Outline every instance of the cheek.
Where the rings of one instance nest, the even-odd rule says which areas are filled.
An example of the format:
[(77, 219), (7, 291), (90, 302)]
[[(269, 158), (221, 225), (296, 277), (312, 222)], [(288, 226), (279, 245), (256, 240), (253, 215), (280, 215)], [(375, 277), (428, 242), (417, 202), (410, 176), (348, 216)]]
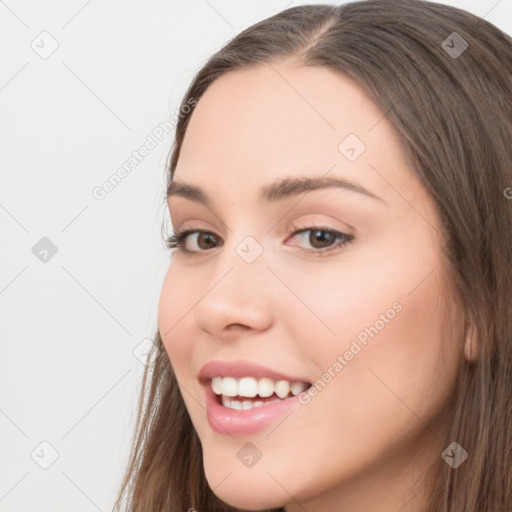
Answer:
[[(282, 270), (283, 280), (293, 284), (293, 290), (299, 301), (290, 296), (289, 305), (283, 313), (289, 319), (293, 316), (298, 319), (294, 340), (319, 363), (317, 370), (328, 367), (338, 355), (350, 350), (354, 353), (361, 347), (360, 353), (369, 359), (366, 363), (394, 360), (396, 364), (414, 359), (416, 368), (422, 356), (425, 363), (437, 359), (439, 351), (446, 348), (443, 344), (444, 317), (447, 311), (443, 294), (447, 277), (439, 257), (426, 241), (426, 233), (420, 232), (410, 236), (400, 245), (395, 240), (406, 238), (395, 233), (371, 243), (365, 242), (336, 261), (318, 264), (312, 273), (291, 265)], [(356, 360), (347, 352), (347, 359)]]
[[(289, 269), (288, 283), (294, 273), (303, 277), (295, 282), (295, 291), (309, 307), (297, 305), (286, 311), (287, 319), (292, 315), (300, 319), (292, 336), (303, 353), (307, 353), (317, 380), (317, 396), (311, 397), (313, 423), (310, 428), (324, 428), (326, 435), (336, 439), (336, 431), (342, 427), (348, 438), (356, 439), (365, 434), (367, 447), (377, 451), (402, 429), (422, 427), (422, 422), (434, 417), (443, 409), (455, 384), (461, 347), (457, 334), (457, 325), (446, 318), (446, 306), (443, 294), (447, 277), (437, 255), (423, 243), (426, 237), (422, 233), (418, 240), (411, 239), (401, 248), (387, 243), (366, 254), (359, 253), (357, 260), (347, 258), (337, 266), (326, 265), (309, 277), (293, 268)], [(376, 420), (380, 430), (375, 431)]]
[[(308, 311), (302, 303), (286, 309), (282, 316), (300, 318), (291, 336), (310, 362), (316, 396), (309, 396), (309, 403), (303, 403), (283, 427), (278, 427), (264, 443), (268, 453), (277, 453), (269, 465), (274, 476), (287, 485), (286, 489), (299, 499), (306, 496), (309, 489), (338, 485), (341, 480), (390, 457), (403, 457), (402, 463), (408, 463), (412, 451), (420, 451), (426, 438), (421, 437), (430, 424), (445, 416), (449, 395), (455, 384), (458, 356), (457, 339), (446, 333), (445, 308), (441, 299), (442, 286), (446, 278), (440, 265), (424, 258), (405, 261), (395, 254), (391, 255), (388, 262), (358, 270), (315, 273), (315, 285), (306, 278), (295, 281), (295, 290), (313, 311)], [(301, 453), (301, 462), (296, 461), (297, 472), (290, 478), (290, 459), (279, 449), (286, 445), (291, 453)], [(306, 466), (319, 468), (315, 473), (302, 471)]]
[(160, 296), (158, 308), (158, 326), (164, 346), (180, 388), (181, 395), (195, 429), (200, 433), (208, 428), (204, 414), (204, 408), (198, 405), (202, 398), (202, 392), (197, 383), (194, 371), (194, 356), (197, 352), (193, 337), (198, 328), (194, 324), (193, 307), (204, 293), (205, 289), (199, 290), (194, 282), (186, 272), (176, 271), (172, 266), (165, 277)]
[(193, 280), (180, 277), (171, 267), (165, 277), (160, 295), (158, 307), (158, 326), (164, 346), (179, 380), (189, 366), (188, 362), (190, 359), (193, 347), (193, 343), (185, 343), (192, 319), (191, 309), (196, 301), (199, 292), (195, 290)]

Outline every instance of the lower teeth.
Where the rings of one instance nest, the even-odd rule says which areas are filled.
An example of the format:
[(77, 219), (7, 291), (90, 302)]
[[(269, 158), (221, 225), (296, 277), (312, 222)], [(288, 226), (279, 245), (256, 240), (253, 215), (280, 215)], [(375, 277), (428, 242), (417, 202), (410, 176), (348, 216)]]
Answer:
[(251, 400), (243, 400), (243, 401), (227, 398), (229, 397), (222, 396), (222, 405), (227, 408), (238, 410), (245, 410), (250, 409), (256, 407), (261, 407), (271, 403), (279, 402), (285, 400), (278, 397), (264, 401), (258, 400), (255, 401)]

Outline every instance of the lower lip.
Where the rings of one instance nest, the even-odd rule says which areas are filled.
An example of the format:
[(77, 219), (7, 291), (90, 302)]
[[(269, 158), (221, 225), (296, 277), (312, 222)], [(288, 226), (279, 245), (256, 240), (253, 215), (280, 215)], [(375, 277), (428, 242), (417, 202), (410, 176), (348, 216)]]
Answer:
[(262, 430), (287, 414), (298, 404), (298, 395), (278, 402), (269, 403), (260, 407), (254, 407), (250, 409), (238, 410), (225, 407), (218, 403), (210, 384), (205, 386), (207, 414), (208, 421), (213, 430), (219, 433), (232, 436), (253, 434)]

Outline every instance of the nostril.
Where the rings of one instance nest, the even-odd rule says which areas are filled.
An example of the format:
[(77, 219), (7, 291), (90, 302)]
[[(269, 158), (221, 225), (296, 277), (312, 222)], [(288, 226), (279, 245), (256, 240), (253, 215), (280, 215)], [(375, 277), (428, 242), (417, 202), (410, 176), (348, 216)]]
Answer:
[(234, 323), (229, 325), (225, 329), (231, 331), (246, 330), (250, 328), (248, 327), (238, 323)]

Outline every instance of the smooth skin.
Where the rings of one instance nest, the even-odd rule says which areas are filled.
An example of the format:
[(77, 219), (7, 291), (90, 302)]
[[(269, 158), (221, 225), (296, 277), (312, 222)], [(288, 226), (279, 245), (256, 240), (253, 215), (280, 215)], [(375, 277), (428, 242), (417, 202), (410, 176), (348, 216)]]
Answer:
[[(170, 196), (169, 207), (174, 229), (203, 229), (214, 233), (213, 241), (192, 233), (184, 244), (194, 255), (175, 249), (162, 289), (158, 314), (159, 328), (187, 408), (202, 445), (206, 477), (215, 494), (228, 503), (250, 511), (283, 505), (287, 512), (417, 512), (423, 510), (425, 469), (443, 452), (442, 436), (447, 428), (453, 388), (469, 343), (462, 315), (448, 306), (455, 303), (441, 254), (441, 227), (434, 203), (407, 164), (400, 142), (386, 117), (353, 80), (326, 68), (301, 66), (293, 58), (221, 75), (206, 91), (193, 112), (182, 147), (175, 179), (202, 187), (212, 198), (212, 208), (182, 197)], [(315, 382), (348, 350), (355, 337), (374, 323), (397, 301), (403, 307), (306, 406), (299, 404), (287, 418), (254, 435), (239, 437), (216, 433), (208, 424), (203, 391), (197, 377), (206, 361), (244, 359)], [(366, 188), (382, 200), (341, 188), (316, 190), (268, 204), (258, 201), (259, 188), (280, 178), (306, 176), (342, 177)], [(322, 255), (325, 246), (310, 232), (292, 235), (295, 230), (321, 226), (354, 236), (353, 241)], [(350, 134), (355, 134), (367, 147), (355, 161), (350, 161), (337, 146)], [(258, 241), (264, 252), (248, 265), (235, 250), (248, 235)], [(247, 442), (254, 443), (263, 456), (252, 468), (245, 467), (236, 454)]]

